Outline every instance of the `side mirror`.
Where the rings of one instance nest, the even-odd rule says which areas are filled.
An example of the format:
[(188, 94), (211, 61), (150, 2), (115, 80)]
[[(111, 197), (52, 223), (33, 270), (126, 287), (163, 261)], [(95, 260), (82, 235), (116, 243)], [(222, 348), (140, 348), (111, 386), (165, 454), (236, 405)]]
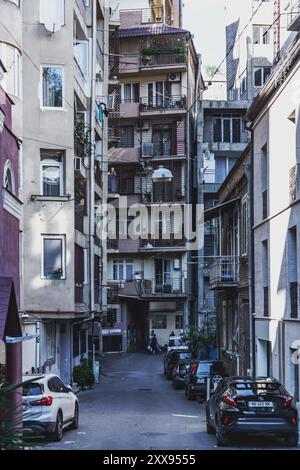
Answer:
[(71, 386), (70, 385), (66, 385), (66, 391), (68, 392), (72, 392), (73, 391)]

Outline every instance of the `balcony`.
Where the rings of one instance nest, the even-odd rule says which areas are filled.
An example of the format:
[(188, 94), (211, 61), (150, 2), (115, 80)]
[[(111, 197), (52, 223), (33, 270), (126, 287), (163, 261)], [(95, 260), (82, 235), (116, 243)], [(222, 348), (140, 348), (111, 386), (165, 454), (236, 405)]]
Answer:
[[(142, 71), (156, 71), (161, 69), (166, 70), (169, 72), (182, 72), (186, 71), (186, 54), (184, 53), (169, 52), (157, 52), (149, 54), (145, 52), (142, 54), (141, 59), (140, 67)], [(180, 77), (179, 80), (180, 83)]]
[(156, 114), (160, 115), (163, 111), (169, 114), (177, 114), (186, 113), (187, 106), (186, 97), (183, 95), (175, 95), (171, 96), (163, 97), (158, 97), (155, 99), (150, 99), (149, 97), (141, 98), (140, 101), (140, 111), (141, 115), (150, 114)]
[(171, 11), (167, 8), (165, 9), (163, 5), (159, 6), (152, 6), (152, 8), (128, 9), (124, 9), (120, 10), (120, 17), (122, 28), (125, 28), (134, 26), (138, 26), (151, 23), (165, 23), (169, 24), (171, 21)]
[(239, 258), (235, 256), (221, 256), (214, 260), (209, 269), (210, 273), (210, 279), (209, 281), (211, 290), (222, 290), (225, 288), (230, 288), (237, 287), (239, 280)]
[(146, 299), (159, 299), (184, 298), (186, 295), (186, 281), (181, 275), (177, 278), (171, 278), (165, 275), (163, 280), (161, 276), (156, 276), (155, 278), (131, 280), (129, 281), (108, 281), (109, 288), (108, 293), (108, 303), (111, 304), (118, 303), (119, 298), (132, 298), (141, 300)]
[(290, 31), (299, 31), (300, 29), (300, 2), (299, 0), (296, 0), (292, 1), (289, 9), (287, 13), (287, 29)]
[(141, 245), (140, 252), (165, 251), (186, 251), (186, 240), (183, 238), (176, 238), (172, 233), (168, 239), (162, 239), (162, 237), (155, 239), (141, 240)]

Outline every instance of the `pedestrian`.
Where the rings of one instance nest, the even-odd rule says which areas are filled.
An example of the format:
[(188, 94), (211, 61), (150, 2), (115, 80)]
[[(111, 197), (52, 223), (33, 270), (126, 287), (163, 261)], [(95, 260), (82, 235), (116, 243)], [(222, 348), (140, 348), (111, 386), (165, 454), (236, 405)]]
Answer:
[(157, 350), (157, 344), (158, 344), (156, 335), (154, 334), (152, 338), (151, 339), (150, 345), (151, 349), (153, 355), (156, 354)]
[(173, 330), (170, 334), (170, 337), (175, 337), (175, 334)]

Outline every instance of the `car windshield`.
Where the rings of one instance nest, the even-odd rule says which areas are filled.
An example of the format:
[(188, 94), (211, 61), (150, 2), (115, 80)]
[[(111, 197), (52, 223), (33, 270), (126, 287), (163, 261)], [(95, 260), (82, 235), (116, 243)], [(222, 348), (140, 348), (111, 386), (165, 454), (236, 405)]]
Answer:
[(184, 341), (180, 338), (173, 338), (169, 340), (169, 347), (176, 347), (185, 346), (185, 345)]
[(209, 375), (211, 372), (212, 367), (212, 363), (199, 363), (198, 365), (197, 372), (196, 376), (205, 375)]
[(253, 383), (238, 383), (231, 386), (231, 393), (235, 395), (250, 396), (262, 394), (270, 394), (274, 395), (275, 394), (280, 395), (285, 394), (280, 384), (274, 383)]
[(43, 388), (41, 384), (35, 383), (31, 383), (29, 384), (24, 384), (23, 386), (23, 390), (22, 395), (26, 397), (27, 396), (37, 396), (42, 394), (43, 392)]

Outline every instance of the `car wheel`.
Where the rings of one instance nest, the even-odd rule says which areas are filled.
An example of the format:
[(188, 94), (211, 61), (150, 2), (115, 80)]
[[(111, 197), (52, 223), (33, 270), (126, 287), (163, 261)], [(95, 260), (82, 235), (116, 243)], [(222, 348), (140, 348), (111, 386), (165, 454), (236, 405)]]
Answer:
[(56, 442), (58, 442), (62, 440), (63, 434), (63, 420), (62, 413), (59, 411), (57, 415), (56, 422), (55, 430), (53, 434), (53, 440)]
[(77, 402), (75, 405), (74, 417), (72, 423), (70, 427), (70, 429), (78, 429), (79, 423), (79, 408)]
[(298, 435), (294, 434), (296, 435), (291, 435), (286, 438), (285, 439), (285, 445), (289, 447), (297, 447), (298, 445)]
[(219, 423), (218, 422), (216, 429), (216, 433), (217, 445), (220, 447), (224, 447), (228, 445), (229, 444), (228, 439), (220, 429)]

